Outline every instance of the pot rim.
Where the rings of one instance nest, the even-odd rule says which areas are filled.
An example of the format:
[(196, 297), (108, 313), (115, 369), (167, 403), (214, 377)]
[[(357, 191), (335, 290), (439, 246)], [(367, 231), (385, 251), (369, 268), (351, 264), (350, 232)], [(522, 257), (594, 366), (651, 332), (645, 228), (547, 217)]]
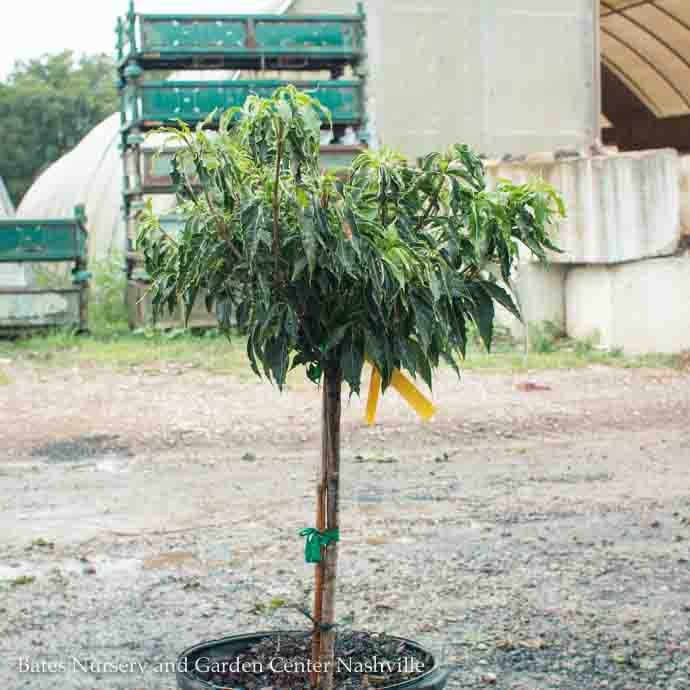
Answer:
[[(178, 657), (178, 670), (184, 667), (179, 663), (196, 652), (230, 642), (270, 637), (279, 634), (311, 634), (310, 630), (274, 630), (248, 633), (240, 633), (198, 643), (184, 650)], [(382, 686), (377, 690), (390, 690), (403, 689), (424, 681), (433, 674), (439, 672), (441, 668), (433, 654), (417, 642), (400, 636), (386, 634), (389, 638), (406, 643), (427, 654), (431, 659), (431, 668), (413, 679), (391, 685)], [(177, 670), (177, 675), (188, 679), (209, 690), (235, 690), (224, 686), (220, 686), (210, 683), (199, 678), (188, 671)], [(372, 635), (381, 634), (373, 632), (361, 631)]]

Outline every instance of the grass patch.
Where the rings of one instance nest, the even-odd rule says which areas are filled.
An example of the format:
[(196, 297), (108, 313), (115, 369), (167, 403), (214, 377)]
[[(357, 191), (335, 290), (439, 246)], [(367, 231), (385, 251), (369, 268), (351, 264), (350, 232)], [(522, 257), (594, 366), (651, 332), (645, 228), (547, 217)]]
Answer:
[(11, 381), (10, 377), (5, 374), (1, 369), (0, 371), (0, 386), (6, 385), (10, 385)]
[(463, 370), (484, 370), (502, 373), (509, 372), (522, 372), (536, 370), (561, 369), (574, 369), (597, 365), (625, 368), (665, 368), (682, 369), (682, 357), (678, 355), (653, 354), (637, 356), (627, 356), (618, 351), (590, 350), (581, 351), (566, 349), (543, 353), (531, 353), (526, 357), (518, 351), (501, 351), (489, 354), (481, 352), (469, 352), (466, 360), (460, 364)]
[(39, 364), (58, 367), (84, 363), (120, 367), (171, 364), (179, 364), (215, 372), (222, 372), (248, 378), (253, 377), (246, 360), (244, 339), (239, 337), (230, 341), (214, 332), (198, 335), (184, 331), (131, 333), (126, 330), (107, 334), (79, 335), (68, 332), (56, 332), (13, 341), (0, 341), (0, 356), (29, 359)]
[[(82, 336), (66, 331), (55, 332), (12, 341), (0, 341), (0, 358), (23, 359), (43, 366), (58, 367), (88, 364), (103, 366), (124, 367), (177, 365), (236, 376), (242, 380), (255, 380), (246, 358), (244, 337), (236, 336), (229, 341), (215, 331), (198, 334), (182, 330), (165, 332), (151, 331), (131, 333), (127, 329)], [(486, 353), (479, 344), (470, 343), (466, 360), (459, 364), (463, 370), (503, 373), (555, 369), (570, 369), (598, 365), (632, 368), (688, 368), (689, 354), (669, 355), (654, 354), (639, 356), (626, 356), (622, 352), (601, 350), (588, 343), (563, 339), (558, 345), (543, 352), (531, 351), (526, 358), (518, 347), (506, 341), (499, 343), (492, 353)], [(305, 378), (298, 367), (291, 375), (290, 384), (299, 384)], [(10, 383), (10, 379), (0, 370), (0, 385)]]

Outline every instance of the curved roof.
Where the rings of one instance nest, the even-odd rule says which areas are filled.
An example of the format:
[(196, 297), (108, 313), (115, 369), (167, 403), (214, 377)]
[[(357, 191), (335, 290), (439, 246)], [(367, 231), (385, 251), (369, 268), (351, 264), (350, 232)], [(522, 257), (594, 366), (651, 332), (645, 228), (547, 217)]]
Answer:
[(26, 193), (17, 211), (18, 217), (44, 218), (73, 216), (75, 205), (85, 204), (89, 232), (89, 251), (91, 258), (103, 258), (113, 250), (121, 251), (124, 246), (124, 226), (121, 209), (122, 166), (118, 148), (120, 120), (119, 114), (113, 114), (99, 124), (73, 149), (44, 171)]
[(600, 0), (602, 62), (605, 68), (611, 71), (644, 106), (649, 112), (658, 118), (680, 116), (690, 114), (690, 2), (686, 0)]

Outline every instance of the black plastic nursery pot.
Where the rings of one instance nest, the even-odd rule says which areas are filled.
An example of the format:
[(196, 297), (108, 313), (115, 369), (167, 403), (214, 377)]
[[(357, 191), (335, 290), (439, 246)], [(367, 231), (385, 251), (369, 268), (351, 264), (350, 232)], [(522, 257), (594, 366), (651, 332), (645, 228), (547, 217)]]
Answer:
[[(294, 634), (296, 631), (272, 631), (230, 636), (217, 640), (204, 642), (189, 648), (180, 655), (177, 664), (177, 682), (178, 690), (235, 690), (204, 681), (195, 674), (195, 668), (212, 664), (214, 659), (226, 659), (235, 655), (266, 638), (282, 634)], [(394, 638), (405, 643), (409, 646), (427, 654), (432, 661), (431, 667), (415, 678), (399, 683), (382, 686), (377, 686), (377, 690), (442, 690), (447, 682), (449, 671), (441, 667), (435, 658), (423, 646), (404, 638)]]

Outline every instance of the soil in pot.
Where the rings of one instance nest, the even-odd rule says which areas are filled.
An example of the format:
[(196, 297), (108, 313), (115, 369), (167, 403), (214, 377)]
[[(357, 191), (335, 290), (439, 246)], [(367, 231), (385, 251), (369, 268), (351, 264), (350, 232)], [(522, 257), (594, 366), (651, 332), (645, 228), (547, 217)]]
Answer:
[[(248, 646), (236, 654), (220, 657), (215, 656), (206, 663), (197, 663), (191, 674), (202, 680), (224, 688), (241, 688), (245, 690), (257, 690), (270, 687), (274, 690), (307, 690), (311, 688), (309, 681), (311, 648), (311, 633), (276, 633)], [(434, 663), (433, 657), (420, 648), (401, 639), (379, 634), (340, 630), (336, 638), (335, 690), (361, 690), (385, 687), (414, 680), (429, 671)]]

